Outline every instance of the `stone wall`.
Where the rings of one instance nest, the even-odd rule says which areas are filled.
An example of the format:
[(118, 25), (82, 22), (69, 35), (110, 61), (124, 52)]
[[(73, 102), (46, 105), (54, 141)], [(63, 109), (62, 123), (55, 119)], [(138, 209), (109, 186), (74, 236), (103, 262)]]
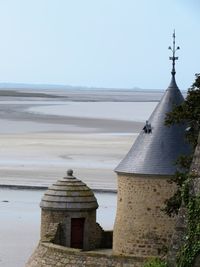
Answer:
[(57, 233), (56, 243), (65, 246), (70, 247), (71, 241), (71, 218), (85, 218), (84, 232), (84, 236), (83, 249), (85, 250), (89, 250), (97, 248), (101, 246), (103, 235), (103, 231), (101, 227), (96, 223), (96, 210), (75, 212), (69, 211), (50, 210), (42, 209), (41, 220), (41, 241), (45, 241), (50, 234), (50, 225), (59, 224), (59, 233)]
[(41, 240), (45, 240), (46, 239), (46, 235), (49, 234), (50, 229), (51, 231), (50, 225), (54, 224), (58, 224), (57, 225), (63, 222), (65, 218), (66, 214), (66, 212), (62, 211), (52, 211), (54, 212), (47, 210), (43, 210), (42, 208), (41, 213), (41, 221), (40, 234), (40, 238)]
[(148, 258), (141, 258), (126, 256), (128, 257), (118, 256), (113, 256), (111, 250), (96, 251), (84, 252), (77, 249), (73, 249), (60, 246), (48, 242), (46, 243), (40, 243), (35, 251), (27, 263), (25, 267), (142, 267), (144, 262)]
[(172, 196), (175, 190), (175, 186), (168, 181), (169, 177), (162, 177), (123, 175), (119, 175), (118, 180), (118, 194), (117, 213), (114, 227), (113, 242), (113, 251), (117, 254), (129, 254), (137, 256), (155, 256), (160, 255), (165, 251), (169, 244), (175, 224), (175, 218), (170, 218), (160, 209), (164, 208), (164, 204), (165, 200)]

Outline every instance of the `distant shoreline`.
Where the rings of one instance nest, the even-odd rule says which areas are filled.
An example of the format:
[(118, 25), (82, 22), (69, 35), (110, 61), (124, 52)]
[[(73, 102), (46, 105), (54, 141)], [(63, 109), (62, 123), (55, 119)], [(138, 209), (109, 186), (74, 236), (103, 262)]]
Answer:
[(157, 102), (162, 98), (163, 91), (149, 90), (95, 90), (89, 89), (85, 90), (75, 89), (59, 89), (55, 90), (51, 89), (52, 90), (44, 89), (18, 89), (12, 88), (14, 89), (0, 89), (0, 93), (1, 101), (8, 100), (13, 100), (15, 99), (20, 100), (24, 100), (31, 99), (32, 101), (37, 100), (49, 100), (56, 101), (54, 100), (64, 101), (87, 102)]
[(120, 90), (129, 91), (143, 91), (147, 90), (156, 91), (162, 91), (162, 89), (154, 89), (146, 88), (148, 89), (141, 88), (136, 86), (131, 88), (117, 88), (107, 87), (87, 86), (74, 85), (60, 84), (55, 84), (35, 83), (14, 83), (4, 82), (6, 83), (1, 82), (0, 85), (0, 89), (11, 90), (20, 89), (25, 90), (23, 89), (30, 90), (61, 90), (89, 90), (114, 91), (122, 91)]
[[(0, 188), (10, 189), (19, 190), (37, 190), (37, 191), (41, 190), (43, 191), (48, 189), (48, 187), (46, 186), (41, 186), (25, 185), (17, 185), (11, 184), (13, 185), (7, 184), (0, 184)], [(117, 190), (113, 189), (93, 188), (91, 188), (93, 192), (102, 193), (117, 193)]]
[(23, 97), (29, 97), (46, 98), (61, 98), (61, 96), (58, 96), (45, 93), (27, 92), (22, 92), (14, 90), (0, 90), (0, 97), (18, 97), (16, 98)]

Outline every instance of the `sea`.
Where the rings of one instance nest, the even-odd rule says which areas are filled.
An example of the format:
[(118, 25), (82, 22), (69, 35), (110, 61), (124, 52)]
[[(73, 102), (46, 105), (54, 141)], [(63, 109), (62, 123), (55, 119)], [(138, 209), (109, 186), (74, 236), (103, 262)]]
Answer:
[[(69, 94), (65, 93), (64, 97), (66, 101), (58, 99), (44, 99), (16, 98), (0, 98), (0, 111), (12, 105), (15, 107), (22, 106), (25, 113), (61, 116), (68, 116), (76, 118), (96, 118), (127, 121), (145, 122), (148, 118), (153, 110), (156, 106), (161, 96), (161, 92), (135, 92), (135, 94), (125, 92), (122, 99), (121, 92), (114, 92), (101, 95), (102, 92), (96, 92), (95, 96), (97, 101), (92, 101), (95, 99), (90, 92), (84, 95), (79, 91), (75, 93), (71, 91), (71, 96), (67, 98)], [(32, 190), (0, 188), (0, 267), (22, 267), (30, 256), (39, 241), (40, 231), (40, 209), (39, 205), (41, 198), (45, 190)], [(116, 212), (117, 194), (110, 192), (102, 192), (104, 193), (94, 192), (100, 207), (97, 209), (97, 221), (105, 230), (109, 230), (113, 229), (114, 221)], [(18, 119), (17, 122), (8, 118), (1, 133), (3, 134), (31, 130), (37, 126), (32, 122), (32, 128), (25, 125), (26, 121), (24, 122)], [(59, 96), (62, 98), (62, 91)], [(20, 129), (16, 129), (17, 124)], [(2, 122), (6, 120), (1, 118)]]

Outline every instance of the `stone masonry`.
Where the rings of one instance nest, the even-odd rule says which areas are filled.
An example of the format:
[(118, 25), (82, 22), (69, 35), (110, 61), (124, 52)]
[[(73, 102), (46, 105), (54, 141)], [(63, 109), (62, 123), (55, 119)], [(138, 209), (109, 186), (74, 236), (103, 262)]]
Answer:
[(147, 258), (142, 258), (127, 256), (115, 256), (111, 254), (109, 250), (101, 252), (95, 251), (82, 252), (81, 250), (68, 248), (50, 243), (44, 242), (39, 244), (37, 248), (27, 263), (26, 267), (81, 267), (141, 267), (146, 259)]
[(170, 218), (160, 209), (164, 208), (164, 204), (165, 200), (172, 196), (176, 187), (168, 182), (169, 177), (149, 176), (121, 175), (119, 173), (118, 180), (118, 195), (117, 212), (114, 229), (113, 240), (113, 250), (115, 254), (125, 254), (137, 256), (158, 256), (165, 252), (169, 244), (172, 234), (174, 228), (175, 220), (174, 218)]

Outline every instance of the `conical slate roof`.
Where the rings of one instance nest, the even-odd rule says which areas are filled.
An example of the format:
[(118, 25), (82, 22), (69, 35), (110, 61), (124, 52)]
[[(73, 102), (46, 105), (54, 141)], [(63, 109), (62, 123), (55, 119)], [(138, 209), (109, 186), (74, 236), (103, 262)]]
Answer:
[(98, 207), (97, 201), (92, 190), (84, 183), (80, 180), (74, 177), (72, 169), (67, 171), (67, 176), (58, 180), (57, 182), (48, 188), (43, 197), (41, 201), (40, 206), (42, 209), (59, 210), (79, 211), (97, 209)]
[(170, 84), (168, 88), (163, 96), (161, 100), (153, 112), (148, 121), (148, 126), (151, 128), (149, 133), (142, 130), (139, 135), (129, 152), (116, 168), (115, 171), (119, 173), (139, 174), (154, 175), (173, 175), (177, 171), (177, 167), (175, 163), (179, 156), (187, 154), (190, 152), (190, 148), (185, 139), (185, 131), (186, 125), (182, 124), (176, 124), (169, 127), (164, 124), (165, 120), (166, 114), (172, 110), (174, 106), (182, 103), (184, 99), (180, 91), (177, 86), (174, 74), (173, 75)]

